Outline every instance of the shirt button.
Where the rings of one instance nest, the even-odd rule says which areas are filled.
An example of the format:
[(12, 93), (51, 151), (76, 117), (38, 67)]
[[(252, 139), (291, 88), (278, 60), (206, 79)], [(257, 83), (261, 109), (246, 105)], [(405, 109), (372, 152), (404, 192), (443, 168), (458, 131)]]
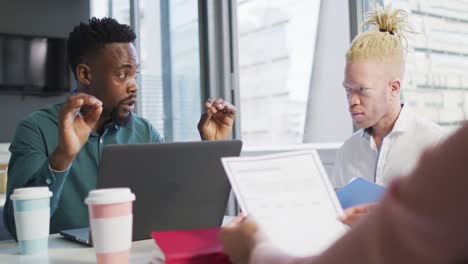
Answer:
[(45, 180), (46, 184), (50, 185), (51, 184), (51, 180), (49, 179), (47, 179)]

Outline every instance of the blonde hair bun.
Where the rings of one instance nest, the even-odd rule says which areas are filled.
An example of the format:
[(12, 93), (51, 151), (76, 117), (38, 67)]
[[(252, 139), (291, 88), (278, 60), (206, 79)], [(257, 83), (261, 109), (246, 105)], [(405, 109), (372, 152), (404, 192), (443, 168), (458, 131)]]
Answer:
[(384, 9), (380, 8), (369, 11), (366, 15), (366, 20), (363, 25), (363, 28), (369, 26), (373, 27), (380, 32), (387, 32), (392, 35), (396, 35), (406, 39), (407, 35), (412, 32), (408, 22), (408, 14), (405, 10), (401, 9), (392, 9), (391, 5), (387, 5)]
[(363, 24), (363, 28), (368, 28), (368, 30), (356, 36), (352, 43), (346, 55), (347, 62), (354, 62), (358, 60), (376, 59), (387, 62), (391, 62), (404, 63), (404, 58), (406, 54), (407, 40), (407, 36), (412, 32), (408, 22), (408, 13), (402, 9), (392, 9), (390, 4), (383, 8), (378, 8), (371, 11), (366, 14), (366, 20)]

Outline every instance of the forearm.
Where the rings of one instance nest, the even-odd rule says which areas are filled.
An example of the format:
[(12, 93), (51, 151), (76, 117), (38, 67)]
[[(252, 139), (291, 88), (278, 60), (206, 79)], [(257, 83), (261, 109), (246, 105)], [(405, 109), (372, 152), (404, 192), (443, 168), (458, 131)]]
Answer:
[(75, 158), (77, 153), (68, 153), (68, 152), (61, 149), (59, 145), (52, 153), (49, 159), (49, 163), (52, 170), (61, 171), (63, 171), (70, 167), (71, 164)]

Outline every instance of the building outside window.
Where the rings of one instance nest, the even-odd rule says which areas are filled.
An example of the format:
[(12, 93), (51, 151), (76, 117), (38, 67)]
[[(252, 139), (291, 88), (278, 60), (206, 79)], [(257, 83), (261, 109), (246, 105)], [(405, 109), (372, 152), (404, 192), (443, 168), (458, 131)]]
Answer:
[(406, 65), (406, 71), (402, 89), (403, 100), (418, 113), (431, 119), (443, 126), (450, 128), (458, 127), (461, 121), (466, 120), (468, 113), (468, 1), (464, 0), (364, 0), (363, 4), (363, 13), (379, 5), (391, 4), (393, 8), (399, 7), (409, 11), (409, 20), (416, 34), (409, 39), (409, 46)]
[(303, 142), (304, 127), (308, 97), (312, 71), (316, 36), (320, 4), (320, 0), (237, 0), (237, 15), (239, 67), (239, 83), (241, 118), (241, 136), (245, 146), (262, 146), (298, 144)]

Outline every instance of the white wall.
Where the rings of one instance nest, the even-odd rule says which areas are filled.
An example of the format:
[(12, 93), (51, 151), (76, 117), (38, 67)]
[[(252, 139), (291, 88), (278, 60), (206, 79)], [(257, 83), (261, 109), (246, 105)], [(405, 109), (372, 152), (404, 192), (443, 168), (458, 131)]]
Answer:
[[(67, 37), (69, 32), (81, 21), (87, 21), (90, 15), (89, 0), (84, 0), (0, 0), (0, 33), (16, 34), (53, 37)], [(0, 121), (0, 142), (10, 142), (17, 124), (21, 120), (28, 114), (40, 108), (63, 100), (66, 96), (56, 97), (39, 97), (5, 94), (0, 91), (0, 113), (2, 113), (2, 117)]]
[(304, 142), (342, 142), (352, 134), (353, 130), (352, 121), (349, 115), (345, 92), (342, 83), (344, 78), (345, 58), (345, 54), (350, 44), (350, 31), (348, 1), (338, 0), (327, 0), (321, 2), (316, 48), (309, 97), (306, 121), (304, 135)]

